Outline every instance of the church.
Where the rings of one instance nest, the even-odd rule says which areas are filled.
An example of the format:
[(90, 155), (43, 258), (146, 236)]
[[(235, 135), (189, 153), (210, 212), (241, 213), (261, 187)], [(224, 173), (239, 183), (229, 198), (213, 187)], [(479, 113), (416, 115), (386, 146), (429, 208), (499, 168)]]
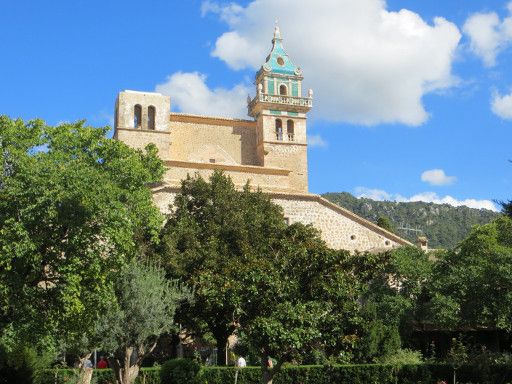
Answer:
[(257, 187), (270, 196), (273, 202), (281, 206), (288, 223), (300, 222), (312, 225), (321, 231), (322, 237), (330, 248), (352, 251), (379, 251), (412, 244), (343, 208), (328, 201), (316, 194), (309, 193), (308, 186), (307, 137), (307, 115), (313, 106), (313, 90), (303, 92), (302, 85), (303, 75), (300, 67), (296, 66), (284, 50), (280, 30), (276, 25), (272, 42), (272, 50), (255, 76), (256, 96), (247, 100), (249, 119), (236, 119), (171, 112), (171, 97), (152, 92), (124, 91), (119, 93), (115, 106), (115, 138), (135, 148), (143, 148), (149, 143), (155, 144), (166, 167), (163, 184), (153, 189), (153, 196), (156, 203), (163, 212), (167, 212), (180, 188), (181, 181), (189, 175), (199, 174), (206, 179), (214, 170), (221, 170), (230, 177), (236, 186), (241, 188), (249, 181), (252, 187)]

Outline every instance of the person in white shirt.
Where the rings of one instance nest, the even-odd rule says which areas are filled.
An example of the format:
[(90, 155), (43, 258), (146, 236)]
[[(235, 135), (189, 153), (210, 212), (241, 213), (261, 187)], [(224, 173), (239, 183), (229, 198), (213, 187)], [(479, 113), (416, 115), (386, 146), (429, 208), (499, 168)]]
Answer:
[(244, 357), (240, 356), (237, 361), (237, 366), (241, 368), (247, 366), (246, 359), (245, 361)]

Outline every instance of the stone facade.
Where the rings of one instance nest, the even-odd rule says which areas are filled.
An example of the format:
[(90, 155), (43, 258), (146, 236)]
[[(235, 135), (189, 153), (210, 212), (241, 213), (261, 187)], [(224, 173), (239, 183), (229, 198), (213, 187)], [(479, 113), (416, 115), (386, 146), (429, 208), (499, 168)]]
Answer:
[(170, 97), (156, 93), (128, 91), (120, 92), (116, 101), (114, 137), (136, 148), (143, 148), (149, 143), (155, 143), (167, 168), (162, 186), (154, 188), (154, 200), (163, 212), (168, 212), (179, 189), (181, 181), (189, 175), (199, 174), (206, 179), (214, 170), (223, 170), (240, 189), (248, 182), (270, 195), (273, 201), (281, 206), (289, 223), (299, 222), (311, 224), (321, 231), (322, 237), (331, 248), (355, 251), (375, 251), (411, 244), (405, 240), (308, 191), (307, 137), (306, 132), (307, 113), (312, 106), (312, 91), (302, 98), (302, 71), (291, 62), (283, 48), (280, 33), (276, 26), (271, 54), (256, 76), (256, 96), (248, 101), (248, 113), (254, 119), (248, 120), (170, 113)]

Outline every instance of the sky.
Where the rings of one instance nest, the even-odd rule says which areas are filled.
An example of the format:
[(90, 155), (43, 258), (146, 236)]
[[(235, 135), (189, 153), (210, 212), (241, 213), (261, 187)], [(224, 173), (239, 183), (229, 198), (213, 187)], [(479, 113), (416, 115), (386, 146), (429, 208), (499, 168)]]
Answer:
[(189, 113), (246, 118), (246, 94), (255, 95), (254, 76), (270, 50), (274, 25), (278, 19), (285, 49), (293, 62), (303, 68), (304, 89), (314, 89), (313, 109), (308, 116), (309, 190), (314, 193), (347, 191), (358, 196), (382, 200), (435, 202), (498, 210), (496, 201), (512, 199), (512, 90), (512, 1), (508, 0), (356, 0), (264, 0), (223, 2), (194, 0), (178, 1), (87, 0), (17, 1), (0, 0), (0, 76), (0, 114), (23, 119), (42, 118), (49, 124), (85, 119), (92, 126), (112, 125), (114, 104), (117, 93), (125, 89), (162, 92), (171, 95), (171, 110)]

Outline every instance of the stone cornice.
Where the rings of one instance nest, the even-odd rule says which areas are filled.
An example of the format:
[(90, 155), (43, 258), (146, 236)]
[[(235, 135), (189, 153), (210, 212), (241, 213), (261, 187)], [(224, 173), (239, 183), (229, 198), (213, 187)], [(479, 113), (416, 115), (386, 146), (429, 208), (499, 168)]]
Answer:
[(121, 131), (138, 132), (151, 133), (160, 134), (164, 134), (169, 135), (170, 133), (169, 131), (155, 130), (144, 129), (138, 128), (126, 128), (118, 127), (114, 130), (117, 131)]
[(174, 113), (174, 112), (170, 114), (170, 123), (174, 122), (197, 123), (207, 125), (239, 126), (252, 127), (256, 128), (256, 121), (252, 120), (241, 119), (227, 118), (215, 116), (194, 115), (192, 114)]
[(264, 167), (249, 165), (237, 165), (221, 163), (204, 163), (184, 161), (172, 160), (168, 160), (163, 163), (169, 167), (175, 167), (191, 169), (199, 169), (222, 170), (233, 172), (249, 173), (260, 174), (277, 175), (288, 176), (291, 171), (286, 169), (278, 168), (274, 168)]

